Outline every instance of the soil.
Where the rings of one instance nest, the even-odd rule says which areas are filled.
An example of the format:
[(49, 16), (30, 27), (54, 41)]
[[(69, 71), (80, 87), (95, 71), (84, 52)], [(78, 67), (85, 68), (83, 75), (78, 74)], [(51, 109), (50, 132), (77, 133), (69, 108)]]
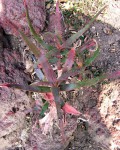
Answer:
[[(40, 129), (33, 126), (35, 119), (33, 114), (30, 110), (33, 105), (31, 99), (26, 92), (14, 89), (0, 88), (0, 150), (64, 150), (88, 150), (120, 150), (120, 85), (120, 79), (114, 79), (112, 80), (107, 80), (105, 84), (104, 82), (98, 84), (95, 86), (87, 88), (82, 88), (73, 92), (67, 93), (66, 98), (68, 100), (87, 118), (88, 122), (82, 120), (72, 116), (68, 115), (67, 118), (68, 123), (65, 129), (65, 132), (68, 138), (65, 144), (61, 144), (61, 139), (58, 129), (55, 124), (52, 135), (50, 134), (46, 136), (41, 133)], [(100, 48), (100, 55), (94, 63), (93, 66), (94, 67), (101, 71), (110, 73), (114, 71), (120, 70), (120, 16), (119, 18), (120, 10), (120, 1), (109, 0), (109, 4), (107, 0), (105, 2), (110, 6), (107, 8), (106, 15), (99, 16), (99, 21), (95, 22), (88, 32), (90, 36), (96, 39)], [(12, 83), (15, 82), (23, 84), (27, 84), (31, 82), (30, 74), (25, 74), (25, 66), (23, 63), (23, 51), (26, 47), (24, 43), (22, 43), (20, 39), (8, 34), (7, 29), (4, 25), (0, 28), (0, 82), (3, 83), (8, 82)], [(49, 31), (53, 30), (53, 26), (52, 28), (48, 25)], [(45, 10), (41, 9), (43, 14), (46, 15)], [(44, 20), (42, 23), (42, 30), (44, 27)], [(45, 16), (42, 18), (47, 18)], [(33, 116), (33, 119), (30, 117)], [(6, 32), (5, 34), (4, 29)]]

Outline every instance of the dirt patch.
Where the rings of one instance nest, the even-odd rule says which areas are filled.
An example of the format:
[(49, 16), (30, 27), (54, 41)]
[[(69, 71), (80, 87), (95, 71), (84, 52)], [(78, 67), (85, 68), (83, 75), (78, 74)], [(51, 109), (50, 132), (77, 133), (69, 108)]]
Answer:
[[(67, 150), (71, 149), (82, 150), (90, 149), (91, 150), (103, 149), (118, 150), (120, 149), (119, 136), (119, 115), (118, 108), (120, 104), (119, 99), (120, 99), (120, 95), (119, 80), (115, 80), (117, 81), (111, 81), (107, 84), (96, 87), (92, 89), (90, 88), (82, 91), (77, 93), (78, 94), (74, 99), (76, 99), (76, 105), (80, 107), (80, 111), (84, 113), (89, 120), (89, 126), (87, 130), (85, 129), (85, 125), (80, 126), (79, 125), (77, 130), (76, 131), (74, 140), (71, 142), (67, 149)], [(108, 72), (110, 73), (117, 70), (120, 70), (120, 34), (119, 29), (120, 31), (119, 14), (119, 1), (113, 2), (115, 1), (109, 1), (109, 4), (106, 2), (109, 6), (106, 12), (106, 15), (101, 17), (99, 22), (95, 22), (91, 28), (89, 33), (91, 37), (93, 37), (97, 40), (100, 47), (100, 56), (98, 57), (96, 61), (93, 65), (95, 67), (99, 70), (103, 72)], [(79, 96), (79, 94), (78, 93), (84, 93), (85, 91), (85, 96), (84, 94)], [(114, 14), (112, 10), (115, 10), (116, 7), (116, 10)], [(118, 122), (116, 123), (114, 125), (114, 122)], [(118, 24), (117, 22), (118, 19)]]

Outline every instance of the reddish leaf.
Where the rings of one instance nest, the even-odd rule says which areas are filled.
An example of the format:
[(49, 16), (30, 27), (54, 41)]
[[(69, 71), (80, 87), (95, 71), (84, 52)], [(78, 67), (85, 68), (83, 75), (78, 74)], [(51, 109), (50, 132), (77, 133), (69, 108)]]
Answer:
[(79, 74), (80, 74), (80, 69), (78, 70), (70, 70), (67, 72), (62, 74), (58, 79), (59, 83), (60, 82), (64, 81), (68, 79), (68, 77), (71, 77), (69, 76), (73, 77)]
[(53, 101), (54, 100), (54, 96), (53, 95), (50, 91), (49, 93), (44, 93), (41, 95), (45, 97), (43, 98), (48, 101)]
[(63, 48), (61, 44), (60, 44), (58, 39), (55, 39), (55, 43), (56, 41), (55, 45), (58, 50), (62, 50)]
[(54, 100), (54, 97), (52, 93), (46, 93), (47, 98), (51, 100)]
[[(66, 102), (62, 108), (62, 110), (66, 113), (67, 113), (75, 115), (80, 115), (80, 112), (78, 111), (73, 107), (67, 103)], [(55, 106), (54, 97), (52, 93), (42, 93), (42, 97), (46, 100), (52, 105)], [(61, 103), (61, 102), (60, 101), (60, 103)]]
[(8, 84), (6, 83), (4, 84), (0, 84), (0, 87), (8, 87)]
[(26, 0), (23, 0), (24, 6), (27, 7)]
[(43, 81), (37, 81), (39, 82), (35, 82), (30, 85), (39, 86), (44, 86), (51, 87), (53, 85), (51, 83)]
[(50, 103), (51, 105), (55, 106), (54, 98), (53, 94), (49, 92), (50, 93), (41, 93), (41, 95), (43, 98), (44, 99)]
[(61, 111), (61, 106), (65, 105), (64, 104), (64, 102), (60, 97), (60, 92), (59, 94), (60, 90), (59, 87), (52, 87), (51, 90), (53, 94), (55, 103), (56, 105), (57, 113), (58, 119), (62, 120), (63, 117)]
[(5, 115), (7, 116), (11, 116), (16, 114), (12, 111), (7, 112)]
[(42, 65), (40, 64), (38, 64), (38, 68), (41, 69), (42, 67)]
[(67, 71), (71, 69), (73, 64), (74, 64), (75, 52), (75, 47), (71, 48), (71, 49), (68, 54), (65, 64), (63, 66), (63, 72), (66, 71)]
[(60, 38), (61, 41), (62, 38), (62, 27), (61, 20), (62, 22), (62, 17), (59, 7), (59, 2), (58, 0), (56, 4), (56, 8), (55, 21), (55, 31), (56, 35)]
[[(88, 50), (92, 48), (92, 47), (96, 47), (97, 43), (95, 39), (92, 39), (88, 40), (86, 43), (85, 41), (85, 45), (84, 43), (80, 48), (80, 52), (86, 49), (88, 49)], [(96, 50), (96, 49), (95, 48), (95, 50)]]
[(8, 25), (13, 29), (15, 33), (19, 33), (24, 41), (28, 46), (31, 51), (33, 52), (36, 57), (39, 57), (40, 55), (40, 48), (37, 48), (35, 44), (31, 42), (31, 40), (19, 29), (21, 28), (6, 18), (5, 19), (5, 20), (7, 24)]
[(24, 85), (26, 84), (23, 85), (14, 83), (12, 84), (7, 83), (3, 84), (0, 84), (0, 87), (7, 87), (19, 89), (27, 91), (37, 92), (42, 93), (50, 92), (50, 87), (40, 86)]
[(43, 52), (40, 57), (38, 61), (39, 61), (38, 64), (40, 63), (42, 67), (44, 73), (47, 79), (50, 83), (55, 83), (57, 79), (56, 76), (56, 75), (48, 61), (44, 53), (45, 52)]
[(65, 104), (62, 108), (62, 110), (66, 113), (70, 114), (77, 115), (77, 116), (81, 114), (79, 111), (78, 111), (73, 107), (67, 103), (65, 103)]

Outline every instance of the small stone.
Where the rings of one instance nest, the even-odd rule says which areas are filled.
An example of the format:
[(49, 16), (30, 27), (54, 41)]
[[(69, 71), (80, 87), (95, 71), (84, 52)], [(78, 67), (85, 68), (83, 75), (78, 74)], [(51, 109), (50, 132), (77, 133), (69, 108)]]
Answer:
[(93, 27), (89, 30), (93, 33), (96, 33), (96, 30), (95, 26), (91, 26)]
[(109, 52), (113, 53), (117, 50), (114, 48), (113, 48), (109, 50), (111, 51)]
[(51, 5), (49, 2), (46, 7), (48, 9), (50, 9)]
[(26, 43), (22, 41), (20, 45), (23, 49), (24, 48), (26, 47)]
[(108, 35), (111, 35), (112, 34), (112, 30), (109, 28), (107, 27), (103, 29), (103, 32)]

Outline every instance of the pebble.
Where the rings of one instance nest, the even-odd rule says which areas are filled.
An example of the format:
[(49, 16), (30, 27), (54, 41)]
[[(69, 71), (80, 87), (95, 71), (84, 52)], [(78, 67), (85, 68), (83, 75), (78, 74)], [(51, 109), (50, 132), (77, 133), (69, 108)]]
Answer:
[(113, 53), (117, 50), (114, 48), (113, 48), (109, 50), (111, 51), (109, 52)]
[(46, 7), (46, 9), (50, 9), (51, 5), (49, 2)]
[(96, 33), (96, 29), (95, 26), (91, 26), (93, 27), (90, 29), (91, 32), (95, 34)]
[(107, 27), (103, 29), (103, 32), (108, 35), (111, 35), (112, 34), (112, 30), (109, 28)]

